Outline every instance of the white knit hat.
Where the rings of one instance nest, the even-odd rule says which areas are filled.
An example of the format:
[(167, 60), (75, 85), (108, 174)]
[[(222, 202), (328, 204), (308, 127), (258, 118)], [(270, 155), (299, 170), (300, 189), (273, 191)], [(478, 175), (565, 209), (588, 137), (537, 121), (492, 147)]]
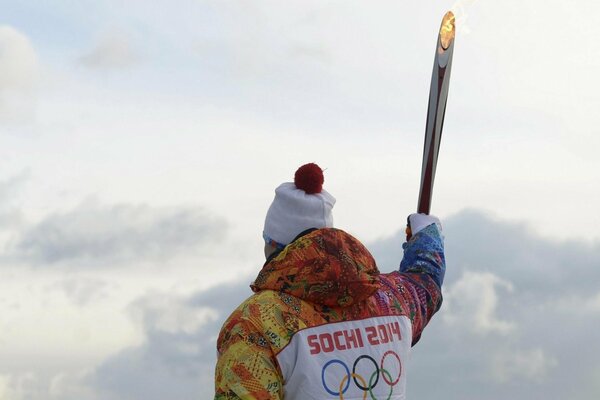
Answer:
[(313, 163), (302, 165), (296, 172), (294, 182), (287, 182), (280, 185), (275, 191), (275, 197), (266, 215), (263, 236), (268, 243), (283, 246), (292, 242), (296, 236), (307, 229), (314, 228), (333, 227), (332, 209), (336, 201), (334, 197), (321, 187), (324, 181), (322, 169)]

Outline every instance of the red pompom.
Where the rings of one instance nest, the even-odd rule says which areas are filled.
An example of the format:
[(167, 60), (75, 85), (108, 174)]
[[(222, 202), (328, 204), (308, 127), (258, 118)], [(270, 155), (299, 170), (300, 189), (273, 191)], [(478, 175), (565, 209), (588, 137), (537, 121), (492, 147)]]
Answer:
[(309, 194), (313, 194), (322, 192), (322, 186), (324, 182), (324, 177), (322, 169), (317, 165), (313, 163), (309, 163), (300, 167), (295, 173), (294, 182), (297, 188), (302, 190)]

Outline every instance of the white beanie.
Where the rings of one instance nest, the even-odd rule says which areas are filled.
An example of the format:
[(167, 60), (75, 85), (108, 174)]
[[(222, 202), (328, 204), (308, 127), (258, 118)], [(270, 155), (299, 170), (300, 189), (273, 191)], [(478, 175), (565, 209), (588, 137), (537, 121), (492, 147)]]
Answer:
[(322, 169), (313, 163), (302, 165), (296, 172), (294, 182), (287, 182), (280, 185), (275, 191), (275, 197), (267, 213), (263, 234), (266, 241), (283, 246), (291, 243), (298, 234), (310, 228), (316, 228), (333, 227), (332, 209), (336, 201), (334, 197), (321, 187), (324, 181)]

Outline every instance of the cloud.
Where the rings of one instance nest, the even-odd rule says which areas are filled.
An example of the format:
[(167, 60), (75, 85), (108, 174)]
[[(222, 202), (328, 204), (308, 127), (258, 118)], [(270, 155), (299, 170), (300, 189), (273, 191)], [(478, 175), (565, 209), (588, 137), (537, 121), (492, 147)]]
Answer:
[(102, 300), (107, 298), (109, 290), (116, 286), (104, 280), (92, 278), (69, 278), (71, 279), (66, 279), (52, 286), (52, 288), (57, 288), (63, 291), (68, 298), (74, 303), (80, 306), (85, 306), (93, 302)]
[(44, 390), (43, 384), (38, 376), (32, 372), (20, 372), (22, 373), (10, 374), (0, 374), (0, 398), (4, 400), (28, 400), (33, 398), (37, 399)]
[(598, 263), (600, 259), (600, 243), (593, 243), (582, 240), (573, 240), (561, 241), (545, 239), (537, 235), (533, 229), (524, 223), (496, 220), (489, 214), (473, 210), (467, 210), (448, 218), (445, 222), (447, 254), (450, 268), (449, 278), (451, 283), (458, 278), (466, 271), (490, 272), (512, 284), (515, 291), (528, 296), (536, 296), (540, 299), (547, 300), (555, 298), (555, 294), (547, 289), (551, 287), (558, 289), (562, 295), (593, 295), (597, 293), (597, 284), (600, 274)]
[(3, 230), (7, 230), (10, 233), (14, 232), (14, 229), (20, 227), (24, 221), (21, 210), (14, 205), (17, 195), (24, 184), (24, 183), (28, 181), (30, 174), (28, 170), (25, 170), (6, 179), (0, 180), (0, 234)]
[(13, 396), (9, 393), (12, 391), (11, 387), (10, 377), (6, 375), (0, 374), (0, 398), (8, 398)]
[(16, 373), (0, 375), (0, 400), (139, 400), (172, 399), (185, 400), (212, 398), (214, 369), (216, 357), (216, 338), (221, 326), (232, 310), (240, 304), (251, 292), (249, 286), (250, 276), (243, 282), (233, 283), (187, 295), (156, 291), (150, 292), (134, 300), (127, 309), (128, 314), (142, 335), (142, 342), (109, 356), (97, 367), (39, 372)]
[(445, 290), (445, 310), (443, 317), (448, 325), (465, 324), (473, 333), (480, 334), (496, 333), (507, 334), (515, 329), (515, 323), (497, 318), (496, 313), (499, 301), (498, 289), (504, 289), (508, 296), (513, 290), (513, 285), (509, 282), (489, 273), (465, 272), (458, 281)]
[[(556, 243), (538, 236), (526, 229), (524, 224), (495, 220), (487, 214), (470, 210), (444, 220), (448, 269), (444, 286), (445, 303), (426, 329), (420, 342), (414, 349), (408, 369), (409, 395), (414, 398), (442, 398), (453, 400), (480, 398), (491, 399), (567, 398), (577, 400), (596, 398), (598, 385), (596, 381), (600, 365), (596, 351), (592, 351), (600, 316), (596, 309), (600, 294), (597, 287), (588, 294), (573, 298), (565, 288), (576, 286), (580, 278), (570, 272), (571, 264), (560, 261), (567, 259), (589, 260), (592, 271), (586, 276), (599, 282), (598, 245), (574, 246), (570, 242)], [(112, 400), (177, 398), (181, 400), (212, 397), (217, 335), (224, 320), (251, 292), (248, 286), (249, 278), (183, 296), (167, 292), (151, 292), (132, 302), (128, 309), (130, 316), (142, 334), (142, 342), (110, 356), (98, 366), (79, 376), (61, 375), (55, 379), (55, 393), (65, 393), (63, 399), (93, 399)], [(401, 231), (394, 236), (369, 245), (378, 261), (397, 258)], [(530, 291), (523, 287), (523, 280), (530, 281), (535, 275), (542, 281)], [(544, 263), (546, 269), (541, 271), (537, 263)], [(490, 265), (502, 265), (491, 272)], [(575, 313), (582, 304), (585, 311)], [(525, 258), (536, 262), (522, 263)], [(431, 386), (432, 375), (437, 383)], [(558, 262), (548, 262), (558, 256)]]
[(147, 334), (160, 332), (170, 334), (179, 334), (190, 335), (197, 331), (202, 325), (215, 319), (216, 313), (210, 308), (195, 307), (186, 300), (173, 296), (158, 294), (148, 295), (134, 302), (131, 307), (137, 321)]
[(30, 120), (35, 110), (35, 90), (39, 82), (41, 70), (36, 52), (27, 36), (10, 26), (0, 25), (0, 121), (7, 123), (18, 123)]
[(102, 393), (104, 399), (145, 399), (149, 400), (171, 398), (183, 400), (201, 398), (212, 398), (214, 370), (216, 355), (216, 338), (222, 324), (229, 314), (250, 292), (248, 282), (226, 285), (186, 297), (178, 296), (166, 293), (154, 293), (144, 296), (133, 303), (130, 310), (133, 318), (138, 324), (145, 338), (143, 345), (126, 349), (118, 354), (108, 359), (87, 378), (87, 383), (98, 393)]
[(47, 385), (47, 394), (44, 393), (45, 398), (61, 400), (105, 400), (91, 388), (85, 384), (85, 382), (91, 372), (88, 368), (74, 373), (70, 373), (62, 372), (55, 375), (51, 378)]
[(14, 196), (29, 178), (30, 174), (28, 170), (25, 170), (17, 174), (9, 177), (0, 181), (0, 206), (5, 204), (14, 197)]
[(88, 370), (74, 372), (60, 372), (54, 375), (46, 373), (37, 373), (29, 371), (10, 374), (0, 374), (0, 399), (5, 400), (104, 400), (88, 387), (82, 384), (85, 377), (90, 374)]
[(558, 365), (558, 361), (553, 357), (549, 357), (542, 349), (537, 348), (531, 350), (500, 352), (494, 355), (492, 371), (494, 378), (500, 383), (505, 383), (511, 380), (524, 378), (537, 383), (543, 382), (548, 375), (550, 370)]
[(577, 295), (561, 297), (552, 302), (552, 306), (565, 313), (575, 313), (581, 317), (600, 317), (600, 288), (598, 288), (597, 294), (590, 296), (577, 296)]
[(39, 266), (61, 264), (95, 266), (103, 266), (118, 263), (159, 262), (184, 254), (195, 254), (223, 236), (225, 232), (225, 222), (208, 214), (205, 210), (195, 207), (172, 207), (156, 208), (145, 205), (118, 204), (114, 205), (104, 205), (94, 202), (86, 202), (71, 211), (49, 215), (40, 222), (29, 227), (20, 235), (9, 254), (9, 258)]
[[(466, 210), (444, 220), (447, 272), (443, 290), (445, 301), (439, 314), (434, 317), (414, 351), (409, 380), (409, 395), (418, 398), (438, 398), (457, 399), (474, 398), (499, 399), (558, 398), (587, 399), (595, 396), (593, 380), (587, 369), (600, 365), (596, 354), (592, 355), (586, 346), (578, 346), (574, 343), (592, 343), (595, 339), (595, 325), (600, 323), (600, 316), (596, 311), (599, 292), (597, 284), (600, 280), (600, 245), (578, 241), (553, 241), (539, 236), (526, 223), (498, 220), (481, 211)], [(396, 263), (402, 232), (370, 246), (377, 260), (387, 263), (383, 269), (390, 270)], [(436, 376), (436, 385), (430, 385), (430, 376)], [(565, 388), (564, 381), (572, 382)]]
[[(573, 258), (590, 260), (590, 269), (596, 261), (597, 246), (573, 246), (571, 242), (555, 243), (534, 235), (524, 224), (496, 220), (486, 214), (470, 209), (445, 220), (446, 250), (448, 257), (448, 271), (444, 288), (445, 304), (426, 330), (420, 343), (415, 347), (409, 372), (409, 394), (416, 398), (444, 398), (460, 400), (467, 398), (517, 399), (565, 397), (575, 399), (593, 398), (593, 375), (585, 372), (590, 365), (600, 367), (600, 362), (584, 347), (575, 348), (572, 343), (593, 343), (595, 339), (594, 326), (600, 318), (573, 314), (552, 304), (552, 298), (572, 298), (561, 289), (577, 285), (578, 277), (569, 273), (570, 265), (560, 261)], [(137, 398), (158, 399), (168, 395), (183, 399), (212, 396), (216, 336), (224, 319), (250, 293), (245, 282), (220, 286), (185, 298), (156, 293), (136, 301), (132, 307), (134, 317), (144, 333), (145, 341), (141, 346), (129, 348), (110, 358), (94, 372), (90, 381), (97, 392), (110, 393), (114, 398), (133, 399)], [(397, 259), (402, 232), (370, 245), (378, 261)], [(536, 275), (543, 281), (530, 291), (523, 288), (522, 279), (533, 280)], [(583, 303), (589, 310), (595, 310), (597, 297), (591, 296)], [(562, 384), (565, 380), (573, 382), (580, 389), (575, 393)], [(596, 267), (591, 274), (600, 279), (600, 272)], [(430, 385), (431, 376), (436, 376), (436, 385)], [(567, 332), (556, 325), (568, 326)]]
[(81, 57), (79, 61), (85, 66), (90, 68), (107, 69), (121, 69), (130, 67), (140, 62), (140, 58), (134, 49), (129, 38), (123, 34), (113, 33), (102, 38), (91, 52)]
[(0, 28), (0, 92), (11, 90), (25, 90), (32, 89), (35, 85), (39, 77), (40, 69), (37, 55), (29, 39), (23, 34), (10, 26), (2, 25)]

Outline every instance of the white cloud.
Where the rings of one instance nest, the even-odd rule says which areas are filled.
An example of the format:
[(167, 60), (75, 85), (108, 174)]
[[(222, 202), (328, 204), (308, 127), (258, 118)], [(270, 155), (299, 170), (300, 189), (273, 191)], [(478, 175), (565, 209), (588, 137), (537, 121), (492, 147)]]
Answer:
[(540, 348), (529, 350), (516, 350), (512, 349), (500, 352), (495, 355), (492, 361), (492, 371), (494, 379), (500, 383), (505, 383), (515, 379), (523, 380), (523, 379), (538, 383), (543, 382), (549, 374), (550, 370), (558, 366), (558, 362), (556, 358), (548, 355)]
[(0, 180), (0, 206), (4, 205), (10, 201), (29, 178), (30, 174), (29, 170), (24, 170), (19, 173), (11, 176), (5, 179)]
[(513, 331), (517, 327), (514, 322), (503, 320), (497, 316), (497, 309), (499, 305), (499, 289), (509, 293), (513, 291), (513, 285), (508, 281), (502, 279), (491, 273), (465, 272), (459, 280), (444, 291), (445, 300), (443, 318), (449, 325), (454, 326), (460, 324), (465, 326), (475, 334), (487, 334), (492, 333), (507, 334)]
[(39, 82), (40, 76), (40, 66), (36, 52), (27, 36), (10, 26), (0, 25), (0, 122), (18, 123), (30, 120), (35, 113), (35, 89)]
[(29, 39), (23, 34), (10, 26), (2, 25), (0, 28), (0, 92), (10, 90), (30, 90), (35, 86), (39, 78), (40, 68), (37, 55)]
[(32, 372), (19, 372), (21, 373), (9, 374), (0, 374), (0, 399), (5, 400), (20, 400), (39, 399), (41, 394), (44, 392), (43, 384), (37, 375)]
[(88, 386), (85, 383), (91, 372), (88, 368), (75, 373), (70, 373), (62, 372), (55, 375), (50, 381), (48, 389), (48, 394), (51, 399), (64, 400), (102, 400), (101, 396)]
[(0, 398), (4, 399), (9, 400), (14, 397), (11, 393), (13, 391), (10, 387), (10, 376), (4, 374), (0, 374)]
[[(493, 237), (509, 237), (515, 242), (507, 243), (503, 250), (528, 252), (528, 258), (543, 259), (547, 252), (546, 241), (518, 229), (511, 230), (512, 224), (492, 220), (472, 211), (450, 218), (446, 226), (448, 265), (445, 287), (445, 303), (426, 329), (420, 343), (415, 347), (410, 368), (410, 396), (417, 398), (447, 398), (451, 400), (470, 398), (504, 399), (553, 398), (554, 395), (575, 400), (591, 398), (596, 385), (587, 370), (600, 367), (595, 354), (584, 346), (573, 346), (572, 343), (594, 343), (597, 317), (567, 312), (556, 307), (543, 307), (549, 297), (571, 298), (560, 289), (578, 282), (578, 275), (566, 274), (560, 279), (544, 281), (545, 291), (533, 286), (531, 291), (517, 289), (522, 277), (538, 272), (536, 266), (523, 265), (520, 258), (503, 257), (486, 250), (485, 244)], [(152, 291), (131, 302), (127, 310), (143, 337), (79, 374), (58, 369), (42, 380), (20, 379), (21, 391), (39, 390), (31, 399), (124, 400), (177, 398), (183, 400), (211, 396), (214, 374), (216, 337), (224, 320), (251, 292), (246, 279), (186, 295), (170, 290)], [(382, 253), (397, 255), (398, 247), (395, 239), (380, 247), (375, 257), (378, 261)], [(501, 258), (504, 268), (492, 273), (484, 270), (489, 256)], [(563, 270), (565, 263), (546, 263), (545, 277)], [(583, 247), (573, 250), (583, 259), (594, 258), (595, 249)], [(552, 256), (564, 260), (572, 247), (556, 247)], [(597, 288), (593, 296), (581, 297), (593, 310), (597, 300)], [(18, 382), (12, 378), (3, 380), (5, 387), (15, 391)], [(578, 387), (577, 393), (561, 384), (566, 378)], [(432, 374), (438, 377), (436, 386), (430, 384)], [(464, 248), (456, 245), (466, 241), (470, 244)], [(570, 307), (580, 306), (574, 299)]]
[(553, 299), (547, 304), (551, 307), (553, 307), (565, 313), (575, 313), (582, 317), (600, 317), (600, 292), (591, 296), (572, 295), (570, 296), (561, 297), (557, 299)]
[(68, 278), (52, 286), (51, 288), (60, 288), (66, 295), (70, 299), (76, 304), (82, 306), (88, 305), (92, 302), (101, 300), (107, 298), (109, 290), (116, 285), (111, 284), (104, 280), (93, 278)]
[(86, 378), (89, 376), (90, 371), (86, 369), (75, 372), (60, 372), (53, 375), (43, 374), (39, 374), (32, 372), (23, 372), (12, 374), (0, 374), (0, 400), (104, 400), (101, 395), (95, 392), (85, 385)]
[(5, 227), (13, 228), (18, 227), (22, 221), (21, 209), (17, 206), (19, 203), (19, 199), (17, 195), (20, 191), (24, 184), (29, 179), (30, 175), (29, 170), (25, 170), (17, 174), (9, 177), (9, 178), (0, 180), (0, 231)]
[(586, 299), (585, 299), (580, 303), (583, 303), (583, 308), (584, 312), (588, 312), (591, 314), (600, 314), (600, 293), (599, 293), (594, 296), (590, 298)]
[(84, 65), (91, 68), (110, 69), (119, 69), (131, 67), (140, 61), (140, 57), (134, 49), (129, 37), (121, 33), (113, 33), (102, 38), (91, 52), (81, 57), (80, 62)]
[(167, 293), (151, 293), (142, 297), (134, 302), (131, 307), (134, 319), (139, 324), (145, 339), (143, 345), (130, 347), (110, 357), (96, 369), (87, 381), (96, 393), (103, 393), (103, 399), (136, 399), (157, 400), (167, 398), (176, 398), (182, 400), (212, 397), (214, 370), (216, 351), (216, 338), (222, 324), (229, 314), (251, 292), (247, 283), (225, 285), (188, 296), (179, 296)]

